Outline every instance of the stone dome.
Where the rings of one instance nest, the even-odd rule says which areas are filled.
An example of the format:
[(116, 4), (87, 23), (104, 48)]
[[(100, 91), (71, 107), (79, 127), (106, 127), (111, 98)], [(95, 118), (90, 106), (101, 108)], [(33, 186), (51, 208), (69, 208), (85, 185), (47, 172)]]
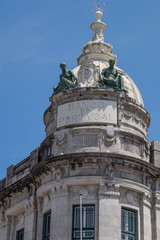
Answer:
[[(101, 18), (103, 15), (99, 8), (98, 10), (95, 14), (95, 16), (97, 20), (91, 24), (91, 28), (93, 32), (93, 36), (92, 40), (87, 43), (82, 49), (83, 52), (81, 56), (79, 56), (77, 60), (78, 65), (79, 66), (72, 70), (78, 80), (78, 86), (79, 88), (86, 87), (97, 87), (98, 82), (103, 69), (109, 67), (109, 61), (110, 59), (114, 59), (115, 63), (115, 68), (121, 76), (123, 79), (125, 89), (128, 93), (128, 97), (134, 100), (137, 104), (142, 106), (143, 107), (144, 107), (143, 100), (139, 91), (137, 87), (131, 78), (122, 70), (116, 66), (117, 64), (117, 57), (112, 52), (113, 48), (111, 45), (104, 42), (104, 38), (103, 33), (106, 28), (106, 24), (101, 21)], [(87, 77), (89, 78), (85, 78), (85, 71), (90, 71), (90, 76)]]
[[(134, 100), (135, 100), (136, 103), (144, 107), (144, 105), (142, 97), (138, 88), (134, 82), (128, 75), (128, 74), (124, 72), (124, 71), (117, 67), (115, 67), (119, 73), (123, 78), (124, 84), (124, 86), (128, 93), (127, 92), (128, 97)], [(103, 62), (103, 63), (99, 61), (95, 62), (93, 62), (98, 64), (100, 69), (100, 71), (101, 73), (103, 69), (108, 67), (109, 66), (108, 62)], [(82, 65), (81, 65), (77, 67), (72, 70), (76, 77), (78, 78), (78, 74), (79, 70), (80, 69)], [(85, 85), (84, 86), (85, 88)]]

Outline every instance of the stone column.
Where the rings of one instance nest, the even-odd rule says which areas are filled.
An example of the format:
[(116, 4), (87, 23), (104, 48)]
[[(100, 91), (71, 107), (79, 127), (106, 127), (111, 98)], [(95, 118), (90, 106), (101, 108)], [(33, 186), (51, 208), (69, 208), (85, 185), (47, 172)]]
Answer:
[(37, 225), (37, 212), (36, 208), (35, 199), (33, 195), (32, 197), (28, 198), (25, 204), (25, 220), (24, 237), (25, 239), (34, 240), (35, 240), (36, 229)]
[(119, 188), (119, 187), (111, 183), (108, 183), (105, 185), (102, 184), (100, 187), (99, 196), (99, 240), (116, 240), (121, 238), (121, 208), (119, 202), (120, 195)]

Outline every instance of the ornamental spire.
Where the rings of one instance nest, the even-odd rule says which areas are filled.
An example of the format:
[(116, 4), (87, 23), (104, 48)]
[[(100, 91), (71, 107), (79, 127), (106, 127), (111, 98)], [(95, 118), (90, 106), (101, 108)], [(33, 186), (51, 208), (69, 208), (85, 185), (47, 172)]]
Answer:
[(98, 8), (100, 8), (100, 0), (98, 0)]
[(100, 4), (100, 0), (98, 0), (98, 2), (97, 7), (96, 5), (97, 10), (103, 11), (103, 6), (104, 8), (105, 4)]
[(104, 42), (104, 37), (103, 33), (106, 28), (106, 24), (102, 22), (101, 21), (102, 15), (103, 17), (102, 9), (100, 7), (100, 0), (98, 0), (98, 2), (97, 9), (95, 13), (96, 22), (94, 22), (91, 24), (91, 28), (93, 32), (93, 35), (92, 42)]

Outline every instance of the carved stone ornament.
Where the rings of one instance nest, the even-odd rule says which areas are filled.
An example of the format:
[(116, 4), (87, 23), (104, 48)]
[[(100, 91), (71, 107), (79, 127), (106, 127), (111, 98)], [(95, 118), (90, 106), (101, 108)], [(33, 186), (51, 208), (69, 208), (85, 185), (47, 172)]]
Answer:
[(50, 202), (50, 195), (48, 194), (46, 194), (43, 199), (43, 204), (42, 205), (43, 209), (48, 207), (48, 206)]
[(116, 199), (120, 197), (120, 195), (119, 186), (117, 186), (114, 184), (109, 184), (111, 183), (107, 184), (107, 182), (103, 187), (102, 185), (99, 192), (99, 196), (102, 198), (112, 199)]
[(56, 142), (57, 145), (62, 145), (67, 142), (67, 135), (64, 133), (60, 133), (57, 135)]
[(142, 199), (141, 199), (144, 204), (144, 202), (150, 204), (151, 204), (153, 200), (152, 195), (151, 193), (144, 193)]
[(16, 217), (16, 224), (19, 225), (23, 225), (24, 224), (24, 220), (25, 218), (23, 213), (19, 215)]
[(71, 187), (69, 193), (70, 191), (70, 197), (73, 198), (79, 198), (79, 194), (82, 194), (82, 198), (85, 199), (86, 199), (91, 196), (95, 196), (96, 198), (98, 191), (98, 189), (94, 186), (89, 186), (85, 187), (81, 187), (77, 188)]
[(114, 144), (112, 143), (114, 143), (116, 139), (114, 131), (114, 128), (112, 127), (108, 127), (106, 131), (103, 136), (103, 139), (106, 146), (106, 143), (108, 147), (112, 145)]
[(60, 168), (57, 168), (55, 172), (56, 181), (60, 181), (62, 176)]
[(123, 189), (120, 190), (121, 201), (126, 203), (129, 204), (133, 204), (138, 206), (140, 201), (139, 193), (134, 192)]
[(145, 141), (145, 143), (143, 145), (143, 157), (149, 157), (150, 153), (150, 149), (151, 143), (150, 145), (149, 141)]
[(109, 179), (113, 179), (113, 178), (115, 174), (115, 172), (113, 167), (110, 163), (106, 168), (106, 175), (108, 178)]
[(130, 114), (124, 111), (123, 111), (122, 115), (122, 119), (125, 118), (126, 120), (130, 120), (131, 118), (132, 122), (134, 122), (138, 125), (139, 124), (143, 129), (147, 130), (147, 127), (143, 120), (139, 118), (134, 114)]
[(5, 210), (2, 208), (0, 215), (0, 219), (1, 223), (5, 222), (6, 218), (5, 214)]
[(97, 42), (104, 42), (104, 40), (103, 29), (96, 29), (94, 32), (92, 41)]
[(86, 57), (83, 62), (78, 72), (78, 87), (96, 87), (98, 83), (99, 79), (99, 66), (96, 66), (90, 58)]
[(25, 210), (28, 211), (33, 210), (35, 207), (35, 203), (33, 199), (32, 198), (28, 198), (25, 203)]
[(147, 187), (151, 188), (153, 183), (153, 179), (150, 177), (148, 177), (147, 180)]

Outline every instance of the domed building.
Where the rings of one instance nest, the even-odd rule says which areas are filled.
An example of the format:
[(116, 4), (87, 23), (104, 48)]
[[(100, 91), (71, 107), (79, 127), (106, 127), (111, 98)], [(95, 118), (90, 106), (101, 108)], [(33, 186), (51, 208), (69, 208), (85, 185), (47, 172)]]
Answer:
[(102, 13), (99, 7), (95, 13), (96, 21), (90, 25), (93, 32), (93, 39), (84, 46), (82, 55), (78, 59), (78, 66), (71, 71), (66, 69), (65, 62), (60, 65), (62, 72), (58, 86), (54, 88), (53, 94), (50, 98), (50, 105), (44, 114), (46, 137), (39, 147), (31, 152), (30, 156), (19, 163), (8, 168), (6, 178), (0, 181), (0, 235), (2, 240), (108, 240), (160, 240), (160, 142), (154, 142), (150, 143), (147, 139), (150, 117), (144, 106), (141, 95), (137, 87), (130, 77), (122, 70), (117, 67), (117, 58), (112, 52), (112, 46), (104, 42), (103, 32), (106, 28), (106, 24), (101, 21)]

